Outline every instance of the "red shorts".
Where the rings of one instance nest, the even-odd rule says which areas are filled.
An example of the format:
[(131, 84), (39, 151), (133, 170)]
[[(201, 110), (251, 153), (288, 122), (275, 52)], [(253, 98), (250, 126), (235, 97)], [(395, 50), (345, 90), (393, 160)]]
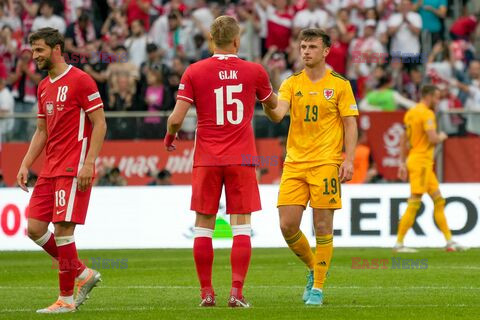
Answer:
[(191, 210), (205, 214), (217, 214), (219, 206), (219, 201), (221, 196), (223, 184), (225, 185), (226, 207), (227, 214), (247, 214), (252, 212), (261, 210), (261, 206), (259, 192), (256, 176), (255, 166), (248, 166), (234, 165), (232, 166), (210, 166), (194, 167), (192, 175), (192, 189)]
[(91, 190), (90, 188), (83, 192), (77, 189), (77, 177), (57, 177), (51, 178), (39, 177), (36, 183), (29, 203), (28, 218), (32, 218), (47, 222), (73, 222), (77, 224), (84, 224), (86, 217)]

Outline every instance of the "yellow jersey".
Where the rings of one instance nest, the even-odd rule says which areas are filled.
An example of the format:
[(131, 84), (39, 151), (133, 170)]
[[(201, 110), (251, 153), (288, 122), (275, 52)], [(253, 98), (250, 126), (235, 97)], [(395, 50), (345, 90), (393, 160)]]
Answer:
[(313, 83), (306, 74), (305, 70), (294, 74), (282, 82), (279, 92), (279, 99), (290, 103), (290, 126), (287, 141), (287, 154), (284, 162), (298, 164), (301, 168), (306, 168), (326, 164), (341, 164), (343, 160), (342, 153), (344, 138), (344, 131), (342, 117), (351, 116), (358, 116), (358, 109), (349, 80), (328, 68), (323, 78)]
[(433, 165), (434, 155), (434, 144), (431, 144), (426, 133), (427, 130), (436, 130), (436, 121), (434, 112), (422, 103), (420, 103), (415, 106), (406, 112), (404, 118), (404, 122), (406, 129), (406, 134), (410, 149), (408, 155), (408, 161), (432, 162)]

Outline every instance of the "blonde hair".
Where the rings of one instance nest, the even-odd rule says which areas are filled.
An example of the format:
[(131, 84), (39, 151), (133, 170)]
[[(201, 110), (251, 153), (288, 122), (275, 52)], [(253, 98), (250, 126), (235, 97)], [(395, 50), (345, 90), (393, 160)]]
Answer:
[(232, 43), (235, 38), (239, 35), (240, 29), (237, 22), (233, 17), (227, 16), (220, 16), (215, 19), (211, 26), (210, 33), (215, 46), (220, 47), (224, 47)]

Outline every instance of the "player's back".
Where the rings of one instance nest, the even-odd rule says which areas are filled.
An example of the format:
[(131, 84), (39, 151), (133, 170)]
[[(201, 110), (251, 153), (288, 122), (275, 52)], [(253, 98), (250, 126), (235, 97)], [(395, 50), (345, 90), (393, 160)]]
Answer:
[(407, 139), (408, 139), (410, 145), (409, 160), (433, 161), (434, 145), (429, 140), (426, 132), (427, 130), (436, 129), (435, 113), (422, 103), (420, 103), (408, 110), (404, 117), (404, 121), (406, 128)]
[(178, 93), (177, 98), (195, 104), (198, 120), (196, 138), (194, 162), (194, 166), (218, 166), (238, 164), (242, 164), (242, 159), (249, 159), (256, 154), (253, 130), (251, 123), (254, 112), (256, 98), (263, 100), (269, 97), (272, 91), (266, 72), (260, 65), (242, 60), (234, 55), (216, 55), (193, 64), (184, 72)]

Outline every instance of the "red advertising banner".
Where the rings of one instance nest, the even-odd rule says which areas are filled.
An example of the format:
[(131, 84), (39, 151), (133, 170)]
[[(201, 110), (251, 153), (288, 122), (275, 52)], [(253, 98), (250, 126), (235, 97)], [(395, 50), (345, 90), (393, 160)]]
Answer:
[(386, 180), (396, 180), (400, 153), (400, 139), (401, 135), (404, 131), (403, 126), (403, 120), (404, 112), (398, 111), (396, 112), (362, 112), (359, 119), (360, 127), (366, 133), (369, 147), (371, 148), (372, 156), (377, 166), (378, 171)]
[(449, 138), (444, 143), (444, 160), (443, 162), (444, 166), (443, 170), (444, 174), (443, 178), (444, 182), (480, 182), (480, 138), (474, 137), (463, 137), (461, 138)]
[[(137, 141), (106, 141), (96, 162), (97, 172), (102, 172), (102, 167), (118, 167), (122, 176), (126, 178), (128, 185), (144, 185), (154, 179), (148, 174), (164, 169), (169, 170), (172, 175), (171, 180), (173, 184), (190, 184), (193, 161), (193, 151), (194, 145), (193, 141), (176, 141), (177, 149), (173, 152), (166, 152), (162, 140), (139, 140)], [(262, 169), (261, 183), (271, 183), (276, 182), (280, 179), (283, 154), (283, 149), (280, 139), (257, 139), (256, 143), (259, 163)], [(28, 143), (7, 143), (2, 145), (2, 149), (0, 154), (3, 174), (7, 185), (14, 187), (19, 166), (28, 148)], [(44, 157), (43, 153), (31, 168), (36, 174), (40, 172)]]

